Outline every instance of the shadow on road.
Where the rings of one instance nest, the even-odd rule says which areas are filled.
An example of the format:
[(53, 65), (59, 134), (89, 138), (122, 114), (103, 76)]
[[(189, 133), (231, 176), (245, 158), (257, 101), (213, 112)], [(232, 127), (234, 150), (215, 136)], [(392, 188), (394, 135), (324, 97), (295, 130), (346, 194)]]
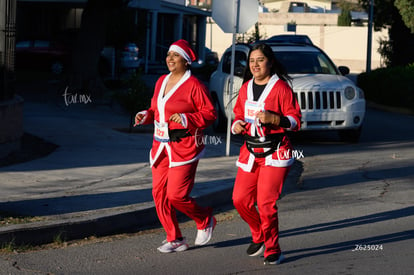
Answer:
[[(368, 238), (361, 239), (357, 239), (349, 241), (315, 247), (311, 248), (302, 249), (286, 251), (283, 254), (287, 255), (295, 253), (301, 253), (303, 254), (287, 257), (286, 262), (292, 262), (298, 260), (302, 258), (310, 257), (318, 255), (331, 254), (342, 251), (357, 251), (357, 245), (368, 245), (373, 246), (373, 244), (379, 244), (383, 245), (387, 243), (397, 242), (412, 239), (414, 239), (414, 230), (407, 231), (403, 231), (395, 233), (380, 235)], [(373, 247), (373, 250), (377, 249), (381, 251), (381, 247), (377, 248)]]
[(395, 210), (389, 211), (358, 217), (336, 221), (318, 224), (297, 228), (293, 229), (285, 230), (280, 233), (280, 237), (288, 237), (297, 235), (313, 233), (339, 229), (348, 227), (361, 225), (368, 224), (405, 217), (414, 216), (414, 206)]
[[(409, 230), (388, 234), (380, 235), (362, 239), (358, 239), (326, 245), (319, 246), (315, 247), (284, 251), (284, 255), (299, 254), (287, 257), (286, 262), (292, 262), (304, 258), (319, 255), (330, 254), (346, 250), (351, 251), (355, 249), (357, 245), (368, 245), (379, 244), (383, 245), (387, 243), (391, 243), (405, 240), (414, 239), (414, 230)], [(340, 229), (349, 227), (358, 226), (402, 218), (412, 216), (414, 215), (414, 207), (408, 207), (400, 209), (363, 216), (353, 218), (318, 224), (286, 230), (280, 231), (280, 237), (286, 237)], [(251, 236), (219, 242), (214, 244), (215, 247), (227, 247), (248, 244), (251, 240)]]

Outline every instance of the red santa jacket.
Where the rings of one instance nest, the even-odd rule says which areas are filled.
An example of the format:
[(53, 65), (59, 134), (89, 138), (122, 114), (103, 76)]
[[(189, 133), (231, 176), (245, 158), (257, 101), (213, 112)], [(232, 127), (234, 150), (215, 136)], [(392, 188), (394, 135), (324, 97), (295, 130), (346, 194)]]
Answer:
[[(156, 83), (153, 96), (151, 102), (151, 106), (148, 110), (141, 112), (145, 115), (140, 124), (147, 124), (154, 123), (155, 127), (153, 143), (150, 154), (150, 163), (152, 167), (161, 153), (165, 148), (170, 162), (170, 167), (184, 165), (195, 161), (201, 157), (204, 150), (204, 144), (196, 141), (201, 140), (203, 134), (202, 130), (211, 125), (216, 118), (216, 112), (207, 89), (196, 77), (192, 76), (190, 71), (188, 70), (177, 84), (164, 96), (163, 95), (170, 74), (161, 76)], [(157, 124), (168, 123), (168, 130), (183, 129), (188, 129), (191, 135), (183, 138), (182, 137), (180, 142), (164, 141), (160, 141), (156, 139)], [(175, 113), (181, 114), (182, 124), (177, 123), (169, 120), (170, 116)]]
[[(257, 101), (253, 101), (253, 79), (244, 83), (239, 92), (238, 98), (234, 108), (235, 119), (232, 125), (232, 133), (236, 122), (243, 121), (249, 122), (246, 126), (247, 134), (255, 137), (258, 130), (265, 136), (271, 134), (284, 133), (287, 129), (272, 125), (261, 125), (257, 128), (252, 120), (255, 115), (253, 109), (258, 108), (269, 111), (288, 118), (291, 124), (290, 130), (297, 131), (300, 127), (300, 121), (301, 117), (300, 108), (294, 95), (291, 89), (287, 83), (279, 79), (277, 75), (273, 75), (269, 81), (261, 95)], [(265, 157), (265, 165), (279, 167), (285, 167), (291, 165), (294, 160), (292, 156), (292, 146), (287, 136), (285, 136), (278, 146), (278, 150), (272, 154)], [(255, 158), (253, 154), (249, 152), (245, 143), (240, 150), (240, 155), (236, 165), (249, 173), (252, 169)], [(264, 149), (258, 148), (259, 151)]]

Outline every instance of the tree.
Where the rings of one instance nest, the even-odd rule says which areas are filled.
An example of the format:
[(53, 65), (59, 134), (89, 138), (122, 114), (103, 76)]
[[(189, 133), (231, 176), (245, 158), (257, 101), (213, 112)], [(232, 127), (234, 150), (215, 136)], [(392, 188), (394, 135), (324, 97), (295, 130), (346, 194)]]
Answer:
[[(414, 35), (404, 22), (400, 13), (396, 6), (394, 4), (396, 0), (374, 0), (374, 18), (373, 16), (374, 29), (378, 30), (382, 28), (388, 28), (389, 32), (389, 41), (382, 41), (382, 49), (381, 53), (387, 53), (389, 56), (383, 56), (389, 66), (404, 66), (414, 62), (414, 51), (412, 50), (414, 47)], [(360, 0), (361, 5), (365, 8), (366, 11), (369, 11), (370, 4), (371, 0)], [(413, 1), (411, 0), (401, 0), (404, 1)]]
[(339, 2), (339, 6), (341, 9), (341, 13), (338, 17), (338, 26), (351, 26), (352, 21), (352, 17), (350, 11), (356, 8), (352, 3), (342, 0)]
[(347, 9), (342, 9), (341, 13), (338, 17), (338, 26), (351, 26), (352, 19), (350, 11)]
[(263, 38), (265, 36), (261, 34), (260, 35), (259, 25), (258, 21), (255, 25), (255, 29), (253, 30), (249, 33), (242, 34), (238, 34), (236, 39), (238, 43), (251, 43), (259, 40)]
[(135, 114), (139, 111), (147, 109), (150, 104), (151, 96), (151, 91), (142, 79), (140, 70), (134, 74), (133, 74), (126, 80), (127, 90), (119, 92), (115, 94), (115, 98), (119, 101), (120, 104), (129, 115), (129, 126), (128, 130), (131, 134), (134, 123)]
[(411, 33), (414, 33), (414, 0), (395, 0), (395, 5), (398, 9), (406, 26), (411, 29)]

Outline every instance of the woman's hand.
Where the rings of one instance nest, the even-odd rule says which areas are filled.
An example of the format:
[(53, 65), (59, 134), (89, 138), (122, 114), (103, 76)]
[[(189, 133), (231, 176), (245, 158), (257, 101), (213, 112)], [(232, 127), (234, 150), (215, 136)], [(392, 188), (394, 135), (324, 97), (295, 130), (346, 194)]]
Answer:
[(280, 116), (276, 114), (272, 113), (268, 111), (263, 111), (265, 112), (259, 112), (256, 116), (260, 121), (261, 123), (266, 124), (270, 124), (278, 126), (280, 123)]
[(177, 113), (176, 113), (172, 115), (171, 115), (169, 119), (171, 121), (173, 121), (180, 124), (182, 123), (181, 115)]
[(135, 122), (134, 126), (135, 126), (139, 125), (144, 117), (144, 114), (140, 113), (136, 114), (135, 118)]
[(237, 122), (233, 127), (233, 132), (236, 134), (242, 134), (247, 131), (245, 127), (247, 124), (247, 122), (241, 121)]

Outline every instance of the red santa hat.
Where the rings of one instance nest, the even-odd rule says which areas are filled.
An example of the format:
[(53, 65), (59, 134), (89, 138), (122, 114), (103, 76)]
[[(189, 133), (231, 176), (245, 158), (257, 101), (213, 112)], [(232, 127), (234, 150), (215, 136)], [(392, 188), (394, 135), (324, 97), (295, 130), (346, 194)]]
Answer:
[(180, 39), (172, 44), (169, 49), (169, 51), (173, 51), (179, 53), (190, 65), (193, 61), (197, 60), (197, 56), (190, 45), (186, 40), (182, 39)]

